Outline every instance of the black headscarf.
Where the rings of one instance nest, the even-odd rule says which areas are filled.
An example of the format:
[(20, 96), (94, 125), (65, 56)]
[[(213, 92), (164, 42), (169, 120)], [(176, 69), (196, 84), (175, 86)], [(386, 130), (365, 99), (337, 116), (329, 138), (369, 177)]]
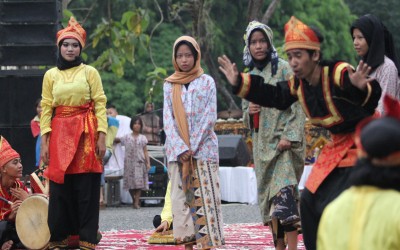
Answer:
[[(81, 56), (80, 55), (76, 57), (75, 56), (75, 60), (71, 61), (68, 61), (66, 60), (62, 57), (60, 48), (62, 44), (65, 39), (63, 41), (62, 39), (58, 45), (58, 52), (56, 65), (59, 70), (64, 70), (78, 66), (82, 63), (83, 63), (83, 60)], [(82, 49), (82, 47), (80, 43), (79, 42), (80, 49), (80, 53), (81, 55)]]
[(373, 70), (375, 69), (384, 62), (384, 57), (385, 55), (393, 61), (398, 71), (399, 76), (400, 74), (400, 66), (399, 61), (397, 57), (392, 35), (378, 18), (370, 14), (367, 14), (354, 21), (350, 30), (352, 36), (353, 34), (353, 30), (356, 28), (360, 30), (365, 38), (369, 47), (367, 54), (362, 58)]

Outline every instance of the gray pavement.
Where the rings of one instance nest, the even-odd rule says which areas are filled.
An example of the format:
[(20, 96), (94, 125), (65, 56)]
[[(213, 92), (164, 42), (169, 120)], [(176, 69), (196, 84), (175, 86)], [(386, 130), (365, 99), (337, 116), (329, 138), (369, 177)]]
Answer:
[[(131, 205), (122, 205), (118, 207), (108, 207), (100, 210), (100, 231), (121, 230), (135, 229), (136, 230), (143, 230), (154, 229), (152, 222), (154, 216), (161, 213), (162, 206), (144, 206), (139, 209), (133, 209)], [(261, 223), (261, 218), (258, 205), (251, 205), (235, 203), (227, 203), (222, 205), (223, 220), (225, 224), (246, 223)]]

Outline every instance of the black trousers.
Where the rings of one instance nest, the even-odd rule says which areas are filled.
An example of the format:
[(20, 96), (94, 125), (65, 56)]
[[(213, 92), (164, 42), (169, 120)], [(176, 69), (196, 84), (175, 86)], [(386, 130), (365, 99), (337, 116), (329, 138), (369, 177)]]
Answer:
[(65, 241), (71, 235), (79, 235), (80, 245), (88, 246), (97, 244), (97, 234), (99, 219), (99, 211), (100, 181), (101, 173), (88, 173), (86, 174), (73, 174), (65, 175), (65, 179), (64, 184), (60, 184), (50, 181), (50, 195), (49, 204), (48, 223), (51, 235), (50, 242), (60, 242)]
[(351, 167), (347, 168), (337, 168), (333, 170), (323, 182), (314, 194), (312, 193), (306, 188), (302, 191), (300, 202), (300, 209), (302, 230), (304, 243), (307, 250), (315, 250), (316, 248), (318, 226), (322, 214), (325, 207), (343, 191), (349, 187), (348, 180), (350, 174), (353, 168)]

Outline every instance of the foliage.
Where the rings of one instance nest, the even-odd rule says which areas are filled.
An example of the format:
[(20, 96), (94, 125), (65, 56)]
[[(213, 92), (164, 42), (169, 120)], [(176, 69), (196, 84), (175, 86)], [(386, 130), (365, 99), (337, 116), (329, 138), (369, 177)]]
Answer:
[(111, 19), (107, 20), (103, 18), (101, 23), (97, 25), (96, 29), (90, 37), (92, 40), (92, 47), (96, 48), (100, 42), (105, 42), (112, 46), (104, 50), (93, 64), (97, 68), (105, 70), (110, 70), (118, 77), (122, 77), (124, 74), (124, 66), (127, 61), (133, 65), (135, 64), (135, 50), (146, 49), (149, 42), (149, 35), (142, 33), (147, 27), (149, 23), (149, 19), (144, 10), (136, 9), (133, 11), (127, 11), (123, 13), (121, 21), (115, 21)]
[[(154, 89), (152, 96), (157, 108), (162, 106), (162, 87), (163, 79), (174, 72), (171, 60), (172, 46), (176, 38), (184, 34), (191, 35), (193, 30), (194, 1), (170, 0), (139, 0), (135, 1), (117, 0), (100, 0), (96, 1), (82, 0), (71, 0), (65, 17), (74, 14), (79, 21), (84, 21), (84, 26), (89, 35), (87, 46), (82, 55), (98, 69), (101, 75), (108, 100), (118, 107), (119, 113), (123, 114), (132, 115), (143, 111), (143, 104), (149, 97), (150, 88)], [(282, 52), (284, 25), (293, 14), (307, 24), (312, 24), (319, 28), (325, 37), (322, 49), (325, 59), (343, 59), (354, 63), (354, 53), (348, 29), (354, 17), (342, 0), (282, 0), (268, 24), (274, 32), (274, 43), (281, 55), (286, 56)], [(206, 41), (210, 49), (211, 58), (216, 58), (223, 54), (227, 54), (242, 68), (243, 35), (247, 26), (248, 0), (235, 0), (235, 3), (227, 0), (206, 0), (206, 4), (212, 5), (209, 12), (205, 16), (212, 32)], [(218, 99), (219, 110), (228, 108), (219, 94)], [(262, 12), (266, 10), (270, 1), (264, 1)], [(209, 65), (202, 64), (206, 72), (210, 72)], [(235, 98), (236, 102), (240, 105), (240, 98)], [(64, 18), (64, 25), (68, 19)], [(225, 84), (220, 81), (216, 84)], [(161, 25), (156, 25), (161, 21)], [(362, 2), (357, 0), (353, 2)]]
[[(348, 34), (348, 30), (351, 22), (354, 18), (349, 9), (342, 0), (327, 0), (323, 1), (315, 0), (299, 0), (295, 1), (287, 0), (282, 0), (269, 23), (268, 24), (274, 31), (274, 43), (278, 50), (283, 52), (284, 36), (284, 25), (293, 15), (307, 25), (317, 28), (323, 36), (324, 40), (322, 44), (322, 50), (324, 59), (339, 59), (355, 63), (353, 56), (354, 52), (353, 50), (351, 38)], [(280, 53), (280, 56), (285, 57), (284, 53)]]
[(137, 98), (137, 94), (140, 90), (140, 86), (136, 85), (129, 81), (122, 78), (115, 78), (113, 72), (102, 72), (101, 76), (102, 78), (104, 90), (106, 94), (108, 100), (108, 104), (112, 104), (117, 107), (119, 113), (124, 115), (131, 116), (135, 115), (139, 112), (143, 111), (143, 107), (144, 105), (141, 99)]
[[(130, 115), (142, 111), (145, 98), (143, 94), (143, 84), (135, 84), (145, 81), (137, 77), (138, 72), (132, 72), (136, 66), (138, 56), (148, 60), (148, 55), (149, 35), (146, 33), (150, 20), (148, 11), (138, 8), (132, 4), (127, 4), (126, 1), (104, 0), (95, 2), (83, 0), (71, 1), (67, 11), (64, 11), (64, 17), (73, 15), (82, 23), (88, 34), (87, 45), (83, 51), (82, 55), (87, 62), (98, 69), (102, 77), (104, 89), (109, 103), (114, 104), (118, 109), (120, 113)], [(139, 74), (145, 76), (147, 72), (153, 70), (150, 66), (144, 72)], [(64, 25), (66, 25), (68, 18), (64, 18)], [(140, 62), (145, 61), (140, 59)]]

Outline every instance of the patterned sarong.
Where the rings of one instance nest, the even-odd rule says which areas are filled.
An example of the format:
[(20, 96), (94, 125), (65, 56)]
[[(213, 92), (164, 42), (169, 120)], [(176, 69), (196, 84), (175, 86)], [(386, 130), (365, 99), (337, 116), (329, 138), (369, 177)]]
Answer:
[(169, 173), (171, 177), (171, 195), (174, 228), (173, 233), (177, 244), (196, 243), (198, 249), (208, 249), (217, 247), (225, 244), (221, 206), (220, 188), (219, 181), (219, 168), (218, 164), (198, 161), (195, 165), (197, 169), (193, 172), (192, 179), (193, 199), (189, 204), (185, 193), (182, 188), (181, 167), (177, 162), (170, 162), (168, 168)]

